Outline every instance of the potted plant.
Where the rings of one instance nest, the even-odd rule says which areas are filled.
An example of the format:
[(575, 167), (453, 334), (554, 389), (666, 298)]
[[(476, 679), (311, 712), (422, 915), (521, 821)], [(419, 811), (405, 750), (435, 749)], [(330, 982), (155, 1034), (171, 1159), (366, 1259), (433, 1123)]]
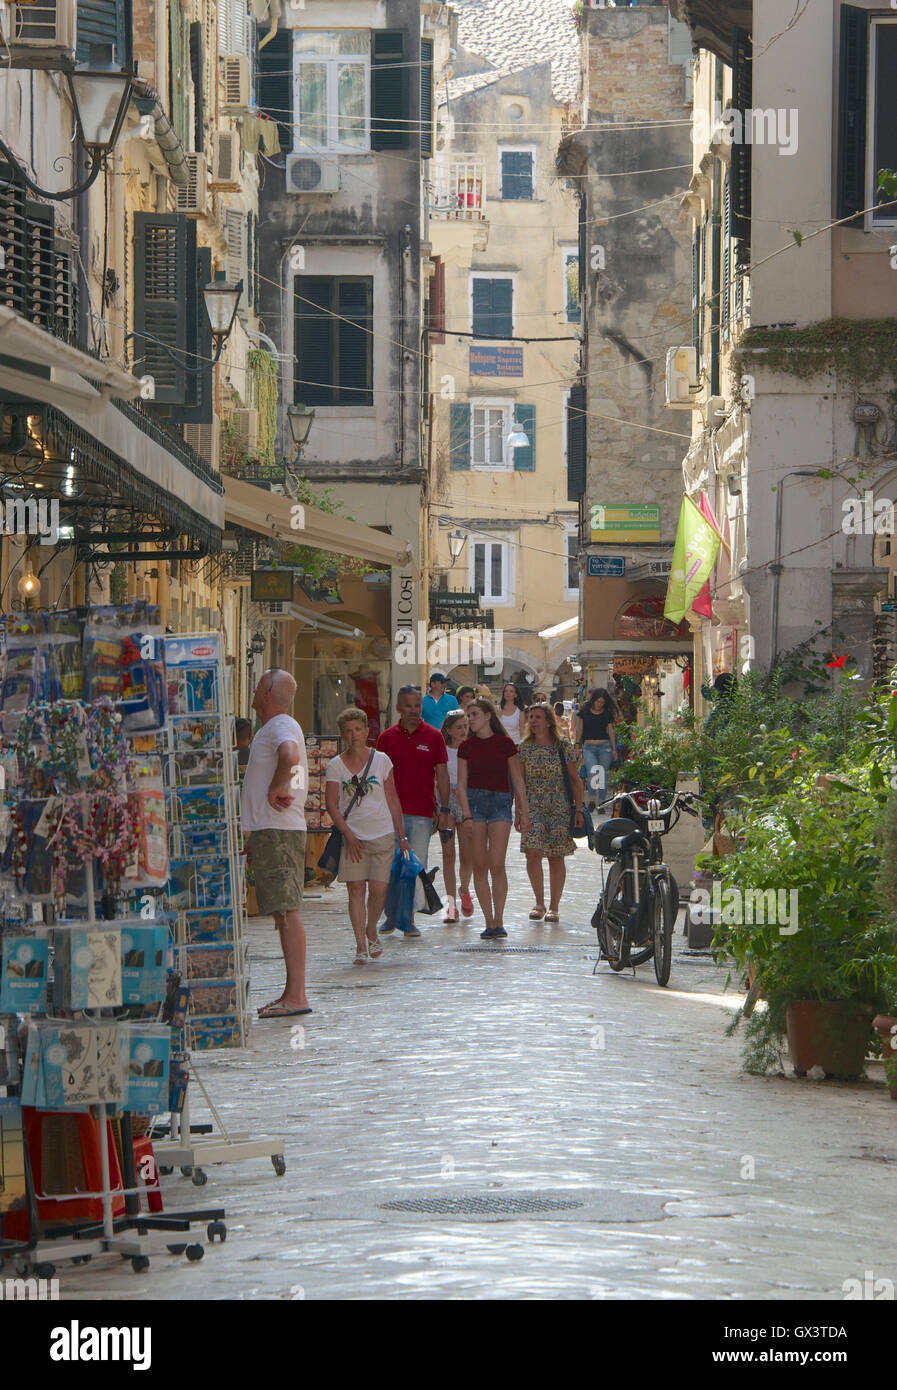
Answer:
[(722, 919), (714, 942), (717, 957), (731, 961), (742, 975), (755, 968), (754, 998), (762, 989), (769, 1007), (751, 1014), (747, 1029), (746, 1070), (763, 1072), (780, 1057), (786, 1035), (794, 1071), (800, 1076), (818, 1067), (829, 1077), (861, 1077), (874, 1015), (884, 1010), (893, 997), (897, 932), (882, 910), (877, 888), (879, 861), (875, 840), (880, 807), (858, 770), (851, 782), (835, 775), (827, 764), (828, 776), (821, 781), (819, 767), (807, 766), (790, 786), (764, 802), (755, 801), (734, 815), (735, 852), (712, 865), (722, 882)]

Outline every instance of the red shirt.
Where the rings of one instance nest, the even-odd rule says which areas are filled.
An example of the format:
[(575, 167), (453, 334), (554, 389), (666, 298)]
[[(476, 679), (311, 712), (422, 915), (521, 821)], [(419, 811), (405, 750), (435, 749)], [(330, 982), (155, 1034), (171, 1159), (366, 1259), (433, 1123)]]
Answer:
[(459, 758), (467, 761), (468, 773), (468, 789), (480, 789), (508, 793), (512, 791), (508, 771), (508, 759), (518, 754), (518, 748), (509, 736), (493, 734), (486, 738), (470, 737), (461, 744), (458, 751)]
[(439, 732), (421, 720), (413, 733), (407, 733), (399, 723), (389, 727), (378, 737), (377, 748), (387, 754), (393, 763), (394, 782), (404, 815), (431, 817), (435, 814), (434, 776), (436, 766), (448, 763), (446, 743)]

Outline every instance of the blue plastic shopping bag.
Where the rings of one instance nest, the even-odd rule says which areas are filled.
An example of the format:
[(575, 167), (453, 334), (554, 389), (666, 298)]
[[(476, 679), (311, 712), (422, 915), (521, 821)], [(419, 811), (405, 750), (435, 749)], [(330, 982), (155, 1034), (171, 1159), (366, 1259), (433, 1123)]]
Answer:
[(405, 932), (411, 927), (413, 918), (415, 889), (418, 876), (425, 868), (412, 851), (406, 855), (397, 849), (394, 855), (385, 904), (385, 913), (387, 921), (393, 923), (400, 931)]

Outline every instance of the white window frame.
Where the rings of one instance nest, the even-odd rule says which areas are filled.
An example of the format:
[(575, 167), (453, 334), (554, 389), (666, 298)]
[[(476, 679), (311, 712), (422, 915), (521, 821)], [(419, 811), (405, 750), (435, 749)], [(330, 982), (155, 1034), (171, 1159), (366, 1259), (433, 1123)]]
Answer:
[[(498, 147), (498, 163), (497, 176), (498, 196), (500, 201), (518, 202), (537, 201), (537, 153), (539, 148), (535, 145), (503, 144)], [(531, 155), (532, 163), (532, 196), (531, 200), (519, 199), (505, 199), (503, 189), (503, 173), (502, 156), (506, 153), (527, 153)]]
[[(371, 31), (366, 31), (368, 38), (368, 52), (364, 55), (346, 54), (317, 56), (312, 53), (300, 51), (296, 44), (293, 49), (293, 83), (295, 127), (294, 153), (338, 152), (357, 155), (371, 152)], [(339, 119), (337, 67), (347, 62), (363, 64), (365, 77), (365, 135), (363, 144), (357, 145), (340, 144), (337, 137)], [(300, 92), (300, 70), (304, 63), (324, 64), (326, 72), (326, 109), (327, 139), (325, 144), (313, 144), (302, 139)], [(332, 28), (320, 32), (355, 32), (348, 27), (342, 29)]]
[[(578, 245), (570, 244), (562, 244), (560, 248), (562, 256), (562, 312), (564, 316), (564, 322), (573, 323), (581, 322), (582, 312), (580, 299), (580, 319), (571, 319), (568, 314), (567, 305), (567, 284), (566, 280), (568, 260), (574, 260), (578, 263), (580, 258)], [(582, 275), (582, 267), (580, 266), (580, 278)]]
[[(502, 547), (502, 568), (504, 583), (504, 590), (499, 596), (483, 593), (480, 604), (484, 607), (512, 607), (515, 602), (516, 558), (516, 544), (513, 534), (509, 532), (470, 532), (469, 537), (469, 590), (473, 593), (475, 580), (475, 549), (477, 545), (498, 545)], [(485, 572), (488, 576), (491, 570), (491, 564), (488, 560), (485, 564)]]
[(576, 520), (564, 521), (563, 527), (564, 543), (564, 560), (562, 582), (562, 596), (565, 601), (578, 602), (580, 595), (580, 587), (579, 582), (573, 590), (568, 585), (569, 564), (570, 560), (569, 549), (569, 542), (572, 537), (579, 547), (579, 525)]
[[(497, 472), (514, 472), (514, 451), (507, 443), (507, 437), (511, 430), (515, 407), (515, 401), (508, 398), (471, 398), (469, 402), (470, 406), (470, 471)], [(502, 440), (503, 450), (503, 461), (499, 463), (478, 463), (474, 461), (474, 441), (477, 428), (475, 421), (476, 411), (486, 409), (501, 409), (503, 413)]]
[[(493, 280), (497, 279), (510, 280), (512, 284), (511, 326), (512, 337), (516, 335), (517, 321), (517, 272), (492, 270), (490, 271), (471, 271), (469, 275), (469, 329), (472, 334), (474, 330), (474, 318), (473, 285), (474, 281), (480, 279)], [(477, 338), (476, 342), (504, 342), (509, 340), (503, 338)]]
[[(867, 79), (866, 182), (866, 206), (871, 208), (877, 195), (877, 178), (875, 140), (875, 101), (876, 91), (875, 80), (878, 63), (878, 36), (883, 26), (897, 26), (897, 18), (872, 14)], [(872, 230), (897, 226), (897, 209), (891, 209), (891, 216), (876, 218), (872, 212), (867, 213), (865, 220), (867, 230)]]

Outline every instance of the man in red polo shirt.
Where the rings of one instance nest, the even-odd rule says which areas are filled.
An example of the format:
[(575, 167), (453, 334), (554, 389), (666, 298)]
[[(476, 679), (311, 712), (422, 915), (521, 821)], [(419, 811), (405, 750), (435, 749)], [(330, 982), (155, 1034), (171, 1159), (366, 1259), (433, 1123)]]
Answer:
[[(405, 833), (417, 858), (427, 868), (433, 817), (436, 807), (434, 795), (434, 773), (439, 796), (439, 828), (447, 828), (450, 799), (447, 749), (441, 733), (422, 721), (422, 696), (419, 687), (404, 686), (398, 691), (397, 704), (398, 722), (381, 733), (377, 742), (378, 750), (385, 752), (392, 762), (394, 783), (402, 809)], [(423, 890), (419, 882), (415, 889), (415, 908), (424, 906)], [(413, 924), (405, 934), (409, 937), (419, 937), (421, 932)], [(387, 920), (380, 933), (395, 931), (395, 923)]]

